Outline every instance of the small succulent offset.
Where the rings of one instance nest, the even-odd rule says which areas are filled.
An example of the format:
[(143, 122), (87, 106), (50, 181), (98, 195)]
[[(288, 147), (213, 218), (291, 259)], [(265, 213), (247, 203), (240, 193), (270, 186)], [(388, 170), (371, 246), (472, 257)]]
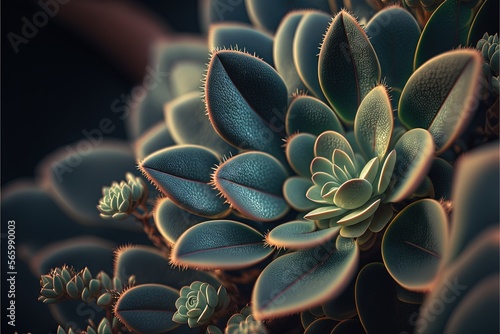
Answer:
[(201, 326), (209, 322), (211, 318), (214, 314), (225, 310), (229, 304), (229, 297), (225, 288), (222, 284), (217, 291), (210, 284), (196, 281), (189, 286), (182, 287), (180, 291), (180, 296), (175, 303), (177, 310), (173, 316), (173, 321), (182, 324), (188, 324), (188, 326), (192, 328)]
[[(103, 272), (93, 278), (88, 268), (78, 272), (66, 265), (41, 276), (40, 301), (57, 307), (62, 300), (70, 299), (97, 304), (107, 315), (85, 325), (87, 333), (271, 333), (388, 333), (392, 332), (455, 333), (468, 322), (488, 333), (497, 324), (483, 311), (492, 308), (498, 286), (487, 280), (498, 273), (498, 194), (487, 187), (498, 181), (498, 144), (486, 144), (497, 137), (475, 138), (475, 128), (498, 102), (498, 19), (490, 16), (498, 11), (498, 0), (390, 1), (345, 1), (348, 10), (341, 10), (331, 1), (247, 0), (225, 12), (226, 22), (220, 23), (217, 8), (225, 1), (207, 1), (202, 10), (209, 34), (207, 42), (173, 42), (156, 50), (155, 66), (172, 74), (131, 111), (130, 124), (136, 157), (127, 152), (127, 161), (139, 161), (139, 169), (161, 194), (153, 207), (147, 205), (150, 194), (144, 178), (127, 173), (126, 180), (105, 187), (97, 208), (106, 227), (135, 228), (125, 217), (137, 217), (154, 246), (127, 246), (116, 250), (113, 279)], [(433, 304), (456, 277), (465, 289), (436, 316)], [(118, 169), (124, 153), (100, 148), (85, 158)], [(75, 206), (66, 184), (53, 186), (60, 199)], [(121, 231), (111, 237), (120, 244), (138, 236)], [(97, 263), (108, 244), (93, 242)], [(87, 244), (78, 244), (76, 252), (63, 245), (71, 262)], [(98, 189), (126, 171), (122, 169), (104, 178)], [(484, 98), (481, 83), (497, 93)], [(200, 100), (199, 83), (204, 68), (206, 72)], [(73, 327), (59, 328), (60, 333), (78, 332)], [(66, 259), (58, 253), (48, 259)], [(94, 199), (91, 212), (97, 216)], [(476, 150), (472, 143), (484, 145)]]

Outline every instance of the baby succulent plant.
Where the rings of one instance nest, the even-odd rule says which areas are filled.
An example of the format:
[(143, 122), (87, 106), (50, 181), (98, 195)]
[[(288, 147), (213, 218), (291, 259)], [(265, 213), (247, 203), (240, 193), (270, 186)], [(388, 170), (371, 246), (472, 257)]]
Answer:
[[(129, 119), (139, 168), (160, 194), (152, 209), (147, 205), (150, 194), (144, 178), (127, 173), (126, 180), (105, 187), (97, 208), (103, 219), (124, 219), (131, 215), (139, 219), (155, 247), (127, 246), (116, 251), (113, 280), (103, 272), (94, 279), (87, 268), (79, 273), (69, 267), (56, 268), (41, 278), (40, 301), (55, 304), (70, 299), (93, 303), (107, 312), (97, 326), (89, 322), (86, 333), (268, 333), (275, 332), (338, 333), (412, 332), (416, 326), (421, 333), (455, 332), (464, 319), (480, 318), (486, 329), (493, 323), (478, 313), (468, 312), (492, 304), (490, 300), (474, 298), (486, 295), (479, 283), (499, 265), (485, 258), (480, 275), (465, 275), (484, 254), (493, 254), (498, 245), (481, 233), (499, 221), (492, 204), (499, 197), (475, 185), (498, 179), (492, 166), (498, 166), (497, 144), (457, 160), (456, 145), (467, 147), (467, 133), (492, 103), (481, 98), (482, 71), (498, 95), (498, 36), (486, 19), (496, 5), (490, 0), (403, 1), (392, 3), (376, 1), (345, 2), (349, 10), (342, 10), (330, 1), (246, 1), (225, 11), (230, 22), (221, 22), (219, 1), (207, 1), (211, 6), (204, 6), (204, 22), (211, 23), (207, 42), (178, 42), (155, 49), (156, 67), (173, 74), (134, 108)], [(442, 314), (433, 314), (431, 297), (447, 288), (441, 277), (464, 279), (469, 284)], [(454, 167), (463, 165), (482, 172), (468, 178), (461, 166), (457, 175)], [(476, 206), (485, 212), (485, 221), (474, 225)], [(60, 333), (76, 332), (72, 327), (59, 328)], [(200, 100), (199, 81), (206, 68)]]

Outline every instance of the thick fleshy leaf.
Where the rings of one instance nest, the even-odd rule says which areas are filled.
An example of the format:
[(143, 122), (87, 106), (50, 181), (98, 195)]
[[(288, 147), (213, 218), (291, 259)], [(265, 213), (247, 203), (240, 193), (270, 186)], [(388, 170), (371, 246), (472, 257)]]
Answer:
[(208, 43), (209, 49), (219, 48), (219, 49), (235, 47), (263, 59), (267, 63), (272, 66), (274, 66), (273, 55), (273, 37), (269, 34), (258, 30), (250, 26), (232, 23), (220, 23), (218, 24), (213, 24), (210, 28), (208, 36)]
[(232, 22), (251, 23), (247, 13), (245, 3), (244, 1), (224, 0), (202, 0), (198, 1), (200, 9), (199, 11), (201, 24), (204, 31), (208, 31), (210, 24), (217, 22)]
[(321, 134), (316, 140), (315, 147), (315, 157), (323, 157), (331, 161), (333, 156), (334, 151), (337, 149), (342, 151), (346, 153), (350, 157), (352, 161), (356, 161), (353, 151), (348, 141), (342, 135), (337, 132), (333, 131), (326, 131)]
[(342, 184), (339, 188), (335, 195), (334, 199), (334, 203), (338, 206), (344, 209), (356, 209), (363, 205), (371, 198), (372, 192), (372, 186), (367, 180), (363, 179), (359, 179), (355, 178), (357, 179), (352, 179)]
[[(331, 15), (324, 13), (311, 11), (303, 17), (297, 29), (293, 43), (293, 52), (295, 65), (300, 77), (310, 91), (317, 97), (322, 100), (326, 101), (320, 83), (318, 76), (318, 59), (316, 51), (322, 42), (323, 36), (331, 21)], [(311, 52), (304, 52), (304, 50), (311, 50)]]
[(238, 269), (251, 266), (263, 260), (273, 252), (272, 248), (265, 247), (262, 234), (247, 225), (235, 221), (223, 220), (214, 220), (201, 223), (187, 230), (178, 240), (172, 249), (171, 260), (174, 264), (187, 267), (198, 268), (223, 269)]
[(451, 200), (452, 187), (453, 181), (454, 170), (453, 166), (443, 159), (439, 158), (434, 158), (433, 162), (428, 174), (429, 177), (432, 182), (434, 190), (434, 198), (438, 200), (444, 199), (445, 200)]
[(188, 286), (194, 281), (200, 281), (208, 283), (214, 287), (220, 286), (221, 282), (212, 274), (198, 270), (190, 270), (192, 269), (180, 270), (172, 267), (169, 263), (167, 256), (154, 247), (146, 246), (133, 246), (119, 249), (116, 253), (114, 272), (114, 276), (118, 277), (125, 283), (131, 275), (135, 276), (136, 285), (152, 283), (167, 285), (179, 290), (184, 286)]
[[(484, 229), (482, 233), (475, 238), (452, 264), (441, 273), (441, 279), (426, 297), (422, 305), (420, 315), (416, 322), (416, 331), (423, 333), (444, 333), (447, 326), (455, 311), (464, 312), (460, 308), (467, 308), (467, 304), (462, 305), (468, 298), (475, 287), (479, 287), (482, 280), (493, 275), (498, 275), (500, 260), (500, 250), (499, 246), (500, 242), (500, 233), (497, 222), (497, 226)], [(474, 314), (474, 310), (467, 310), (466, 318), (463, 319), (464, 322), (475, 323), (476, 320), (468, 317)], [(439, 314), (434, 313), (436, 309), (433, 305), (439, 303), (441, 305)]]
[(176, 144), (168, 128), (164, 122), (161, 122), (156, 125), (152, 127), (137, 139), (135, 143), (135, 155), (138, 160), (142, 160), (142, 159), (158, 150), (171, 146)]
[(261, 0), (252, 0), (250, 1), (245, 1), (248, 13), (252, 22), (259, 27), (266, 29), (272, 32), (276, 31), (277, 27), (284, 16), (290, 11), (300, 9), (318, 9), (326, 12), (330, 11), (329, 0), (276, 0), (271, 3), (269, 1)]
[(337, 217), (345, 213), (348, 210), (331, 205), (333, 206), (326, 206), (318, 208), (310, 212), (303, 217), (310, 220), (322, 220)]
[(286, 143), (286, 154), (287, 160), (295, 172), (302, 176), (311, 177), (310, 164), (314, 157), (314, 148), (316, 137), (308, 133), (300, 133), (289, 138)]
[(285, 199), (290, 206), (294, 209), (301, 212), (311, 210), (315, 208), (316, 204), (308, 199), (306, 196), (307, 191), (313, 184), (309, 178), (299, 177), (291, 177), (286, 180), (283, 186), (283, 194)]
[(176, 204), (188, 211), (202, 216), (215, 218), (224, 216), (229, 213), (229, 207), (222, 199), (217, 196), (217, 192), (209, 185), (212, 169), (220, 160), (214, 152), (200, 146), (190, 145), (178, 145), (153, 153), (140, 163), (140, 167), (147, 176)]
[(344, 134), (344, 130), (339, 120), (331, 108), (321, 101), (313, 97), (307, 96), (297, 96), (292, 102), (289, 107), (286, 117), (286, 130), (288, 135), (292, 135), (297, 132), (302, 133), (306, 132), (318, 136), (322, 133), (329, 130)]
[(383, 201), (388, 202), (397, 202), (402, 200), (413, 193), (418, 187), (425, 177), (431, 165), (434, 154), (434, 145), (433, 140), (429, 132), (423, 129), (417, 128), (405, 133), (398, 141), (395, 146), (396, 160), (393, 173), (389, 187), (390, 188), (388, 197)]
[(402, 92), (399, 105), (399, 120), (408, 128), (421, 128), (428, 129), (434, 140), (438, 154), (445, 151), (468, 124), (475, 111), (480, 88), (482, 57), (477, 51), (464, 49), (451, 51), (437, 56), (422, 66), (411, 76)]
[(387, 228), (382, 243), (382, 256), (389, 273), (400, 285), (410, 290), (419, 291), (428, 290), (436, 280), (445, 250), (448, 244), (448, 222), (446, 213), (440, 203), (431, 199), (423, 199), (408, 206), (397, 215)]
[[(137, 169), (133, 153), (128, 144), (120, 141), (99, 141), (95, 138), (90, 141), (83, 139), (74, 145), (69, 145), (56, 151), (45, 158), (40, 165), (39, 173), (47, 184), (57, 202), (75, 219), (84, 224), (93, 225), (103, 224), (96, 206), (102, 195), (102, 187), (109, 185), (118, 178), (123, 178), (127, 172), (132, 172)], [(121, 222), (115, 221), (114, 224), (127, 228), (130, 222)]]
[(327, 318), (321, 318), (316, 320), (312, 323), (305, 329), (304, 334), (318, 334), (327, 333), (331, 331), (337, 323), (335, 320)]
[(205, 86), (205, 100), (209, 117), (215, 129), (223, 139), (235, 146), (244, 149), (253, 149), (269, 153), (277, 157), (283, 162), (285, 162), (284, 154), (281, 148), (282, 140), (285, 136), (285, 116), (288, 100), (288, 95), (286, 86), (280, 76), (270, 65), (255, 57), (242, 52), (227, 50), (213, 52), (208, 68)]
[(490, 332), (495, 333), (500, 331), (500, 327), (498, 321), (496, 321), (497, 317), (500, 312), (499, 306), (500, 302), (499, 298), (500, 292), (500, 275), (494, 275), (486, 278), (480, 282), (467, 294), (462, 302), (458, 306), (450, 318), (446, 326), (444, 333), (449, 334), (464, 334), (476, 332), (485, 333)]
[(182, 209), (176, 205), (168, 198), (163, 198), (158, 200), (154, 209), (154, 219), (156, 227), (160, 233), (169, 243), (174, 244), (181, 235), (189, 228), (206, 220), (206, 218), (192, 214)]
[(165, 107), (165, 119), (170, 131), (172, 137), (177, 144), (190, 144), (204, 146), (217, 152), (220, 156), (234, 154), (238, 151), (226, 142), (216, 133), (205, 112), (205, 107), (203, 102), (200, 98), (199, 92), (192, 92), (194, 93), (185, 94), (169, 102)]
[(351, 319), (343, 321), (336, 326), (331, 333), (332, 334), (365, 334), (365, 331), (360, 321), (356, 319)]
[(362, 100), (379, 81), (381, 76), (381, 71), (377, 56), (364, 31), (357, 22), (348, 12), (343, 10), (337, 14), (327, 31), (320, 51), (318, 68), (319, 78), (322, 90), (329, 102), (344, 122), (352, 124), (355, 118), (356, 111)]
[(236, 156), (227, 160), (218, 167), (213, 175), (213, 184), (236, 210), (248, 217), (260, 221), (268, 221), (275, 220), (285, 215), (289, 208), (282, 194), (282, 188), (287, 176), (287, 172), (278, 160), (268, 154), (260, 152), (248, 152)]
[(413, 332), (414, 324), (410, 319), (416, 318), (418, 314), (419, 305), (410, 304), (402, 302), (397, 298), (398, 285), (387, 272), (382, 263), (375, 262), (367, 265), (359, 272), (356, 282), (356, 293), (355, 291), (356, 304), (360, 320), (366, 333), (409, 333)]
[(392, 87), (392, 93), (399, 95), (413, 71), (413, 60), (415, 51), (420, 35), (420, 28), (417, 22), (408, 10), (398, 7), (389, 7), (378, 12), (370, 21), (366, 27), (366, 32), (370, 39), (370, 42), (375, 50), (379, 60), (382, 72), (382, 77), (384, 77), (388, 86)]
[(304, 249), (316, 247), (330, 240), (338, 234), (340, 227), (334, 227), (321, 230), (317, 230), (315, 223), (312, 221), (291, 221), (274, 228), (266, 237), (266, 242), (271, 245), (279, 248), (296, 249)]
[(149, 334), (163, 333), (172, 330), (180, 325), (173, 321), (172, 317), (176, 311), (175, 302), (179, 295), (179, 291), (170, 287), (157, 284), (143, 284), (145, 285), (136, 286), (121, 294), (114, 308), (114, 314), (120, 321), (126, 325), (129, 330), (140, 333)]
[(457, 162), (452, 195), (453, 203), (452, 231), (450, 237), (450, 248), (446, 255), (446, 263), (452, 263), (456, 258), (479, 233), (490, 226), (497, 226), (500, 219), (500, 214), (498, 208), (498, 204), (500, 200), (499, 189), (500, 180), (499, 171), (500, 165), (499, 148), (498, 143), (493, 143), (466, 155)]
[(256, 281), (252, 296), (253, 314), (258, 319), (266, 319), (288, 315), (320, 304), (340, 294), (348, 284), (356, 268), (359, 252), (356, 244), (351, 239), (338, 238), (336, 246), (331, 242), (313, 249), (299, 251), (279, 257), (266, 267)]
[(477, 6), (478, 0), (465, 1), (459, 0), (446, 0), (435, 10), (427, 22), (421, 34), (415, 54), (414, 65), (414, 69), (418, 68), (427, 61), (433, 57), (444, 52), (455, 49), (460, 46), (466, 46), (469, 30), (474, 17), (477, 11)]
[(293, 11), (284, 17), (279, 26), (274, 37), (273, 52), (274, 61), (276, 69), (286, 84), (289, 94), (295, 93), (298, 91), (305, 91), (306, 88), (299, 75), (294, 63), (293, 43), (297, 28), (303, 17), (308, 11)]
[(498, 26), (498, 22), (499, 2), (494, 0), (485, 0), (482, 4), (474, 18), (469, 31), (467, 39), (467, 46), (475, 46), (485, 33), (488, 33), (489, 35), (493, 35), (498, 32), (499, 28)]
[(375, 213), (378, 208), (380, 204), (380, 199), (374, 198), (369, 201), (369, 202), (346, 215), (337, 221), (335, 223), (346, 227), (361, 223), (371, 217)]
[(359, 106), (354, 125), (354, 131), (356, 138), (358, 144), (365, 156), (369, 159), (377, 157), (382, 161), (388, 149), (394, 125), (392, 109), (390, 100), (387, 91), (384, 86), (380, 85), (370, 91), (363, 100)]

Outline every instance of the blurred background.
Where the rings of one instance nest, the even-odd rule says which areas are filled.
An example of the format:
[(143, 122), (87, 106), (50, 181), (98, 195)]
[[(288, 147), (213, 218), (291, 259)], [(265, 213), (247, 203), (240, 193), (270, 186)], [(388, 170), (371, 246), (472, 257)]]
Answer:
[[(128, 1), (102, 0), (57, 0), (21, 1), (8, 0), (1, 3), (2, 56), (1, 69), (2, 76), (1, 95), (1, 150), (2, 154), (1, 181), (2, 186), (17, 178), (33, 178), (36, 164), (51, 151), (84, 138), (82, 131), (96, 129), (104, 116), (110, 118), (116, 127), (105, 137), (126, 139), (125, 125), (111, 109), (113, 101), (129, 94), (132, 87), (141, 82), (148, 64), (150, 47), (157, 40), (170, 38), (174, 33), (200, 34), (200, 27), (198, 17), (197, 0), (169, 1), (141, 0)], [(43, 16), (40, 12), (49, 13)]]

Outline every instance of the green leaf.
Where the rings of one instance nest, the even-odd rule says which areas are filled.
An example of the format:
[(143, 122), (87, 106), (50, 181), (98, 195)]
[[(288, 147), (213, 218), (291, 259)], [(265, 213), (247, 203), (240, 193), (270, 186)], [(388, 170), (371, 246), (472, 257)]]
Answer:
[(321, 305), (322, 310), (325, 316), (338, 321), (342, 321), (351, 318), (357, 314), (355, 302), (355, 277), (353, 277), (348, 285), (341, 294), (334, 298)]
[(213, 174), (213, 184), (234, 208), (251, 219), (262, 221), (270, 221), (278, 219), (286, 214), (289, 208), (282, 194), (282, 190), (283, 184), (287, 177), (287, 172), (278, 160), (268, 154), (260, 152), (246, 152), (229, 159), (220, 165)]
[(269, 153), (277, 157), (280, 161), (285, 162), (285, 157), (281, 148), (282, 140), (286, 135), (284, 122), (288, 99), (288, 92), (285, 84), (277, 72), (269, 65), (263, 61), (246, 53), (229, 50), (221, 50), (213, 53), (209, 64), (204, 91), (208, 115), (212, 124), (221, 137), (234, 146), (243, 149), (253, 149)]
[(342, 151), (347, 154), (352, 161), (356, 161), (353, 151), (349, 143), (340, 133), (333, 131), (325, 131), (316, 139), (315, 148), (314, 147), (316, 157), (323, 157), (330, 161), (332, 160), (334, 151), (337, 149)]
[(290, 206), (294, 209), (302, 212), (312, 210), (316, 207), (316, 204), (308, 199), (306, 196), (307, 191), (313, 184), (309, 178), (302, 177), (298, 177), (294, 176), (287, 179), (283, 186), (283, 194), (285, 199)]
[(255, 284), (252, 296), (253, 314), (259, 320), (289, 315), (320, 304), (340, 294), (347, 285), (355, 270), (359, 254), (357, 246), (352, 240), (338, 238), (336, 247), (332, 242), (312, 249), (303, 250), (281, 256), (269, 264), (262, 272)]
[[(326, 101), (325, 97), (321, 88), (318, 76), (318, 59), (316, 50), (321, 45), (324, 33), (328, 28), (331, 18), (330, 14), (326, 14), (322, 12), (317, 12), (311, 11), (305, 14), (297, 28), (293, 42), (293, 58), (300, 77), (310, 91), (321, 100)], [(313, 52), (306, 52), (303, 50), (310, 50)]]
[(384, 86), (380, 85), (371, 90), (362, 101), (358, 109), (354, 125), (354, 131), (357, 142), (365, 157), (370, 158), (377, 157), (381, 160), (384, 158), (389, 146), (394, 126), (393, 116), (391, 104), (387, 91)]
[(446, 263), (451, 264), (475, 237), (484, 230), (491, 226), (497, 226), (500, 219), (500, 215), (498, 209), (498, 204), (500, 200), (499, 190), (500, 178), (498, 171), (500, 167), (499, 147), (497, 142), (471, 152), (457, 161), (452, 194), (453, 204), (453, 216), (451, 226), (455, 227), (451, 230), (450, 241), (450, 246), (446, 256)]
[(444, 152), (461, 133), (468, 124), (476, 109), (480, 86), (482, 58), (478, 51), (464, 49), (451, 51), (440, 55), (432, 59), (419, 68), (409, 79), (402, 93), (399, 104), (399, 120), (408, 128), (421, 128), (428, 129), (434, 139), (436, 146), (437, 154)]
[(178, 145), (158, 151), (148, 157), (140, 163), (140, 167), (147, 176), (176, 204), (188, 211), (202, 216), (214, 218), (226, 216), (229, 212), (229, 206), (221, 199), (217, 196), (217, 192), (209, 185), (212, 169), (219, 161), (218, 156), (212, 151), (200, 146), (190, 145)]
[(176, 311), (175, 302), (179, 295), (179, 291), (164, 285), (154, 284), (146, 284), (134, 287), (121, 294), (114, 308), (114, 314), (120, 321), (126, 325), (130, 331), (151, 334), (167, 332), (179, 326), (179, 324), (173, 321), (172, 317)]
[(448, 222), (446, 213), (440, 203), (431, 199), (424, 199), (413, 203), (401, 211), (388, 226), (382, 241), (382, 254), (384, 262), (390, 275), (404, 288), (415, 291), (422, 291), (429, 290), (437, 278), (439, 269), (442, 263), (443, 255), (448, 244)]
[(334, 197), (333, 202), (341, 208), (346, 209), (356, 209), (360, 207), (366, 203), (371, 197), (373, 188), (371, 184), (367, 180), (355, 178), (356, 179), (351, 179), (343, 183), (339, 188)]
[(438, 200), (444, 199), (445, 200), (451, 200), (451, 196), (453, 183), (454, 170), (453, 166), (443, 159), (439, 158), (434, 158), (433, 162), (428, 174), (429, 177), (432, 182), (435, 194), (434, 198)]
[(215, 131), (210, 121), (205, 113), (205, 106), (198, 91), (193, 93), (185, 94), (169, 102), (165, 107), (165, 119), (170, 131), (172, 137), (177, 144), (190, 144), (203, 146), (213, 150), (221, 156), (225, 155), (236, 154), (237, 150), (224, 141)]
[(273, 38), (270, 34), (242, 24), (228, 23), (219, 23), (211, 25), (208, 35), (208, 46), (210, 50), (218, 48), (220, 49), (233, 47), (255, 55), (260, 58), (262, 58), (265, 62), (274, 67), (273, 54)]
[(364, 31), (350, 14), (343, 10), (337, 14), (327, 31), (320, 51), (318, 69), (320, 84), (325, 96), (343, 121), (349, 124), (354, 122), (356, 111), (362, 100), (379, 81), (381, 76), (381, 71), (377, 56)]
[(192, 214), (182, 209), (176, 205), (168, 198), (163, 198), (158, 200), (153, 211), (155, 224), (156, 227), (160, 233), (169, 243), (174, 244), (181, 235), (189, 228), (206, 220), (206, 218)]
[(316, 137), (308, 133), (299, 133), (299, 134), (292, 136), (287, 139), (286, 146), (286, 154), (287, 160), (294, 171), (299, 175), (307, 177), (311, 177), (310, 164), (314, 157), (314, 148)]
[(142, 159), (158, 150), (171, 146), (175, 145), (175, 142), (168, 128), (164, 122), (161, 122), (156, 125), (152, 127), (138, 138), (135, 143), (135, 155), (138, 160), (142, 160)]
[(265, 29), (271, 32), (275, 31), (283, 17), (290, 11), (300, 9), (318, 9), (326, 12), (330, 12), (329, 0), (276, 0), (271, 3), (269, 1), (261, 0), (253, 0), (251, 1), (245, 1), (248, 13), (252, 22), (257, 26)]
[(382, 72), (382, 77), (384, 77), (388, 86), (392, 88), (392, 92), (401, 92), (408, 79), (413, 71), (413, 60), (415, 51), (420, 35), (420, 28), (418, 23), (409, 11), (399, 7), (388, 7), (378, 12), (368, 23), (366, 27), (366, 32), (370, 39), (370, 42), (375, 50), (379, 60)]
[(332, 109), (323, 102), (313, 97), (303, 95), (295, 97), (289, 107), (286, 117), (286, 130), (288, 135), (292, 135), (298, 132), (301, 133), (309, 133), (313, 135), (318, 136), (325, 131), (332, 130), (344, 135), (344, 131), (343, 127)]
[(398, 141), (395, 146), (396, 158), (394, 169), (389, 187), (389, 195), (385, 198), (384, 202), (398, 202), (406, 198), (416, 190), (425, 177), (431, 165), (434, 154), (434, 145), (433, 140), (429, 132), (423, 129), (417, 128), (405, 133)]
[(279, 248), (296, 249), (304, 249), (316, 247), (335, 237), (338, 233), (341, 227), (334, 227), (321, 230), (317, 230), (315, 223), (312, 221), (299, 221), (297, 220), (282, 224), (272, 230), (266, 237), (266, 242), (271, 245)]
[(246, 225), (235, 221), (225, 220), (213, 220), (201, 223), (187, 230), (178, 240), (173, 247), (171, 255), (171, 261), (176, 265), (195, 268), (224, 269), (237, 269), (249, 267), (263, 260), (273, 252), (273, 248), (266, 248), (263, 241), (264, 237), (261, 233)]
[(294, 58), (293, 47), (295, 34), (298, 26), (307, 11), (293, 11), (286, 15), (282, 20), (278, 28), (274, 37), (273, 51), (274, 61), (276, 69), (286, 84), (289, 94), (295, 93), (298, 91), (305, 91), (306, 88), (299, 75), (294, 63)]
[(397, 296), (398, 285), (387, 272), (383, 264), (378, 262), (373, 262), (363, 267), (359, 273), (356, 282), (355, 294), (356, 302), (359, 318), (366, 333), (390, 333), (413, 332), (414, 328), (414, 324), (408, 319), (413, 319), (418, 315), (419, 305), (409, 304), (400, 301)]
[(414, 69), (418, 68), (428, 60), (444, 52), (455, 49), (460, 46), (467, 46), (467, 39), (470, 27), (477, 10), (478, 0), (462, 1), (464, 0), (445, 0), (433, 13), (427, 22), (421, 34), (417, 47), (414, 60)]
[(220, 286), (221, 282), (210, 273), (188, 269), (180, 271), (169, 264), (169, 259), (164, 254), (154, 247), (144, 246), (133, 246), (119, 249), (116, 254), (114, 276), (118, 277), (125, 283), (131, 275), (135, 276), (136, 285), (152, 283), (167, 285), (177, 289), (190, 285), (194, 281), (202, 281), (208, 283), (213, 286)]

